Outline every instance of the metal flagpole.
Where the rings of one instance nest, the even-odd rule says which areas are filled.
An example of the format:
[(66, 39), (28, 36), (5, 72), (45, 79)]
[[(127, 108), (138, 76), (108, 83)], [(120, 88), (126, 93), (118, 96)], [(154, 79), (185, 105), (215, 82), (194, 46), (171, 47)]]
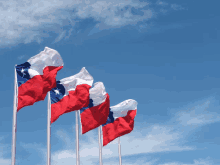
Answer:
[(78, 116), (79, 110), (77, 110), (76, 112), (75, 110), (76, 122), (76, 165), (80, 165), (79, 154), (79, 131), (78, 120)]
[(100, 165), (102, 165), (102, 149), (101, 136), (101, 126), (99, 126), (98, 128), (98, 132), (99, 146), (99, 159)]
[(50, 142), (51, 134), (51, 103), (50, 96), (50, 92), (48, 92), (48, 109), (47, 124), (47, 165), (50, 165), (51, 163), (51, 158), (50, 160), (51, 156), (51, 146)]
[(15, 72), (14, 87), (14, 101), (13, 105), (14, 103), (13, 108), (13, 118), (12, 133), (12, 152), (11, 156), (12, 162), (11, 160), (11, 165), (15, 165), (15, 161), (16, 147), (16, 137), (17, 121), (17, 95), (18, 91), (17, 80), (17, 76), (16, 69), (15, 67)]
[(122, 165), (121, 152), (120, 138), (119, 136), (118, 138), (118, 144), (119, 158), (119, 165)]

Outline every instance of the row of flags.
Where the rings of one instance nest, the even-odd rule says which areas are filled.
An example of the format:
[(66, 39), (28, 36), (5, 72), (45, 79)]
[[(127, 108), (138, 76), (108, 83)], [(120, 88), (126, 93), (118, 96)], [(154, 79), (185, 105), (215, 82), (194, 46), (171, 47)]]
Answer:
[(63, 69), (63, 61), (60, 55), (56, 50), (46, 47), (43, 51), (28, 60), (28, 61), (20, 65), (16, 65), (17, 81), (18, 94), (17, 95), (17, 112), (24, 107), (32, 105), (36, 102), (44, 100), (48, 92), (50, 92), (51, 108), (51, 117), (50, 124), (52, 124), (63, 114), (79, 110), (81, 127), (82, 134), (83, 134), (100, 126), (102, 127), (103, 145), (104, 146), (118, 137), (129, 133), (133, 130), (135, 117), (137, 112), (137, 101), (130, 99), (126, 100), (114, 106), (110, 106), (110, 98), (108, 93), (106, 92), (104, 84), (101, 82), (97, 82), (93, 84), (93, 78), (87, 70), (83, 67), (80, 72), (72, 76), (57, 81), (56, 76), (59, 70)]

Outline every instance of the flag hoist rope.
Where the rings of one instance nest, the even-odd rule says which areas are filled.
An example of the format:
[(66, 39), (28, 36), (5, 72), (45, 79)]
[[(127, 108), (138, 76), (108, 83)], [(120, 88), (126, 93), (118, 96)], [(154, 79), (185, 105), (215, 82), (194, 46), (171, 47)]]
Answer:
[(12, 148), (11, 161), (11, 165), (15, 165), (15, 161), (16, 147), (16, 131), (17, 127), (16, 129), (17, 125), (17, 99), (18, 89), (17, 82), (16, 69), (15, 67), (15, 72), (14, 87), (14, 96), (13, 111), (13, 118), (12, 133)]
[(119, 159), (119, 165), (122, 165), (121, 152), (120, 138), (119, 136), (118, 138), (118, 145)]
[(98, 128), (98, 132), (99, 146), (99, 159), (100, 165), (104, 165), (102, 163), (102, 149), (101, 136), (101, 130), (102, 132), (101, 127), (103, 126), (99, 126)]
[(50, 165), (51, 163), (51, 146), (50, 142), (51, 134), (51, 103), (50, 96), (50, 92), (48, 92), (48, 108), (47, 123), (47, 165)]
[(79, 131), (78, 120), (78, 116), (79, 110), (77, 110), (76, 112), (75, 110), (76, 122), (76, 165), (80, 165), (79, 154)]

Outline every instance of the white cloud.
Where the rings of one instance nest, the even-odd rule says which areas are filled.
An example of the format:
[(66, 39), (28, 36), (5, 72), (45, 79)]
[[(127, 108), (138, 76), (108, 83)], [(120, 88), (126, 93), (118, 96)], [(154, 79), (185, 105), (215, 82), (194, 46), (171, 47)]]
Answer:
[[(33, 142), (35, 143), (26, 143), (20, 142), (21, 147), (30, 153), (33, 153), (33, 149), (34, 150), (36, 151), (38, 156), (40, 157), (40, 161), (39, 165), (44, 164), (42, 163), (46, 162), (47, 156), (47, 149), (45, 147), (44, 148), (42, 144), (37, 143)], [(18, 157), (17, 156), (16, 162), (20, 161), (22, 162), (25, 160), (23, 160)]]
[(19, 60), (20, 60), (24, 58), (25, 56), (26, 55), (22, 55), (16, 58)]
[(64, 164), (67, 165), (72, 163), (72, 165), (74, 161), (75, 163), (75, 153), (73, 151), (69, 150), (62, 150), (64, 151), (59, 151), (52, 154), (51, 161), (52, 164), (56, 165), (60, 165)]
[(4, 140), (7, 138), (4, 136), (0, 136), (0, 158), (3, 158), (9, 151), (8, 150), (9, 146), (5, 144), (4, 145)]
[[(20, 43), (29, 43), (35, 41), (39, 43), (46, 37), (49, 37), (51, 33), (57, 34), (57, 37), (54, 42), (58, 42), (66, 36), (68, 38), (71, 33), (73, 28), (82, 28), (81, 23), (83, 20), (92, 18), (94, 21), (94, 27), (95, 25), (101, 30), (111, 28), (117, 28), (128, 25), (134, 25), (145, 20), (147, 20), (153, 17), (153, 10), (156, 15), (156, 11), (150, 8), (150, 3), (137, 0), (113, 0), (109, 1), (97, 0), (58, 0), (9, 0), (5, 1), (1, 1), (0, 8), (0, 46), (5, 46)], [(173, 3), (172, 8), (174, 9), (181, 8), (177, 5)], [(165, 2), (159, 1), (156, 5), (166, 4)]]
[[(131, 162), (123, 160), (123, 165), (154, 165), (156, 160), (150, 161), (142, 160), (138, 160), (134, 162)], [(111, 165), (115, 165), (119, 163), (118, 161), (107, 161), (109, 162), (105, 162), (102, 164)]]
[(11, 164), (11, 160), (10, 159), (6, 159), (0, 158), (0, 164), (3, 165), (10, 165)]
[(176, 120), (180, 122), (180, 124), (184, 125), (185, 126), (200, 126), (206, 124), (208, 124), (220, 121), (220, 114), (217, 113), (212, 111), (219, 109), (219, 108), (218, 104), (216, 107), (216, 100), (212, 98), (210, 98), (206, 101), (204, 101), (198, 105), (192, 107), (192, 108), (184, 110), (181, 111), (176, 114)]
[(55, 40), (54, 42), (58, 42), (63, 39), (66, 35), (66, 30), (64, 30), (64, 32), (63, 30)]
[(158, 0), (157, 3), (159, 5), (165, 6), (169, 4), (163, 1)]
[(194, 148), (187, 146), (185, 146), (179, 142), (184, 138), (182, 134), (178, 132), (167, 126), (154, 125), (145, 130), (141, 130), (148, 133), (145, 136), (142, 132), (142, 137), (132, 136), (133, 135), (138, 135), (138, 132), (135, 132), (129, 135), (122, 137), (121, 138), (121, 144), (123, 145), (122, 152), (123, 155), (128, 155), (144, 153), (152, 153), (168, 151), (176, 151), (191, 150)]
[(210, 158), (208, 158), (204, 159), (194, 160), (193, 163), (188, 164), (190, 163), (185, 164), (187, 163), (174, 162), (162, 164), (158, 164), (161, 165), (212, 165), (213, 164)]
[[(188, 146), (184, 146), (179, 142), (183, 138), (181, 134), (172, 130), (173, 129), (166, 126), (154, 125), (146, 129), (142, 129), (142, 133), (134, 131), (127, 135), (121, 137), (121, 143), (122, 149), (121, 147), (122, 156), (126, 156), (131, 155), (143, 153), (152, 153), (168, 151), (173, 151), (192, 150), (193, 148)], [(96, 129), (85, 134), (80, 136), (79, 141), (80, 139), (80, 160), (81, 164), (92, 164), (90, 165), (96, 164), (99, 160), (99, 146), (98, 142), (97, 135), (93, 134), (98, 131)], [(71, 146), (72, 148), (65, 149), (56, 151), (52, 153), (52, 163), (58, 165), (63, 165), (61, 164), (69, 165), (76, 161), (75, 152), (75, 146), (72, 144), (75, 143), (75, 139), (70, 142), (69, 139), (72, 139), (63, 131), (60, 130), (57, 133), (61, 141), (63, 136), (64, 143), (68, 143), (70, 144), (65, 146)], [(102, 148), (103, 160), (114, 157), (118, 157), (118, 139), (116, 139), (110, 143), (106, 146)], [(133, 164), (151, 165), (153, 162), (137, 162)], [(115, 164), (115, 162), (109, 162), (109, 160), (107, 164)], [(130, 163), (125, 162), (126, 165), (130, 165)], [(88, 139), (88, 141), (82, 140), (84, 139)]]
[(60, 141), (64, 142), (65, 145), (63, 145), (65, 149), (66, 148), (72, 148), (75, 144), (76, 143), (72, 141), (67, 132), (62, 129), (63, 130), (57, 130), (55, 135), (60, 139), (58, 140), (62, 140)]
[(175, 4), (171, 4), (171, 8), (175, 10), (183, 10), (184, 8), (180, 5)]
[[(148, 7), (148, 3), (144, 2), (129, 0), (126, 1), (122, 0), (117, 0), (106, 2), (107, 1), (87, 0), (66, 1), (58, 0), (29, 0), (31, 1), (23, 0), (18, 1), (14, 0), (10, 0), (6, 1), (2, 1), (0, 7), (0, 22), (1, 26), (0, 31), (0, 38), (1, 36), (0, 44), (14, 44), (20, 42), (28, 43), (34, 41), (41, 42), (41, 37), (48, 37), (48, 32), (53, 32), (59, 34), (55, 41), (56, 43), (63, 38), (66, 34), (65, 30), (63, 30), (63, 27), (68, 26), (74, 26), (80, 19), (93, 18), (94, 20), (99, 22), (100, 28), (117, 27), (130, 24), (136, 24), (137, 22), (151, 17), (152, 15), (151, 11), (147, 9), (143, 9), (144, 7)], [(140, 9), (143, 11), (144, 15), (133, 15), (131, 12), (131, 8)]]
[(0, 136), (0, 164), (3, 165), (10, 165), (11, 163), (11, 159), (5, 158), (4, 156), (7, 152), (8, 154), (8, 147), (5, 143), (4, 145), (2, 141), (6, 138), (4, 136)]

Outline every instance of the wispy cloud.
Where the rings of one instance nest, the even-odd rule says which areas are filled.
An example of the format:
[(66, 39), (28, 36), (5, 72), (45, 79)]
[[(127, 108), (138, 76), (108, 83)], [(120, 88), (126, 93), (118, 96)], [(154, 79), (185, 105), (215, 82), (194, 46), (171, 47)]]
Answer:
[(188, 163), (174, 162), (167, 163), (163, 164), (158, 164), (161, 165), (213, 165), (213, 164), (212, 160), (208, 157), (209, 158), (203, 159), (194, 160), (193, 163)]
[[(76, 34), (79, 29), (85, 28), (82, 21), (89, 19), (93, 19), (93, 25), (97, 27), (100, 30), (112, 28), (117, 28), (128, 25), (134, 25), (140, 22), (153, 18), (153, 12), (156, 13), (152, 7), (151, 9), (150, 3), (137, 0), (114, 0), (110, 1), (92, 0), (77, 0), (73, 1), (69, 0), (64, 1), (60, 0), (22, 0), (18, 1), (14, 0), (10, 0), (6, 1), (2, 1), (0, 5), (0, 22), (1, 26), (0, 31), (0, 46), (11, 45), (19, 43), (29, 43), (35, 41), (39, 43), (46, 37), (48, 37), (52, 34), (58, 35), (54, 42), (57, 42), (74, 32), (74, 28)], [(176, 9), (181, 8), (177, 5), (172, 5), (172, 9)], [(165, 4), (167, 3), (159, 1), (157, 5)]]
[(58, 42), (63, 39), (66, 35), (66, 30), (64, 30), (64, 32), (63, 30), (55, 40), (54, 42), (56, 42), (54, 43)]
[(6, 136), (0, 136), (0, 158), (5, 157), (5, 155), (7, 155), (10, 151), (9, 152), (10, 146), (4, 143), (4, 142), (6, 138)]
[(25, 56), (26, 55), (22, 55), (16, 58), (19, 60), (20, 60), (24, 58)]
[(69, 136), (69, 135), (66, 131), (62, 129), (63, 130), (57, 130), (55, 136), (56, 134), (56, 138), (57, 136), (61, 142), (62, 141), (64, 144), (65, 145), (61, 145), (64, 146), (65, 149), (69, 148), (73, 148), (75, 144), (71, 139)]
[(217, 102), (218, 101), (213, 98), (209, 98), (206, 100), (202, 101), (201, 100), (199, 104), (194, 106), (190, 108), (187, 108), (184, 110), (179, 111), (175, 116), (176, 116), (176, 119), (181, 125), (186, 126), (195, 126), (195, 127), (220, 121), (220, 114), (216, 112), (218, 111), (220, 107)]
[(158, 0), (156, 3), (159, 5), (165, 6), (169, 4), (168, 3), (163, 1)]
[(171, 8), (175, 10), (184, 10), (184, 8), (180, 5), (175, 4), (171, 4)]
[[(19, 162), (24, 163), (25, 161), (29, 161), (29, 162), (31, 161), (36, 163), (37, 161), (41, 161), (38, 164), (40, 165), (46, 162), (47, 154), (47, 150), (44, 146), (44, 145), (37, 143), (28, 143), (20, 142), (19, 146), (20, 145), (28, 154), (26, 154), (27, 156), (25, 158), (25, 159), (18, 157), (17, 156), (16, 162)], [(36, 156), (37, 154), (38, 158)], [(30, 154), (29, 156), (27, 155)], [(41, 159), (38, 159), (39, 158)]]
[(6, 159), (0, 158), (0, 164), (3, 165), (10, 165), (11, 164), (11, 160), (10, 159)]
[(11, 161), (11, 159), (5, 157), (5, 156), (9, 151), (9, 146), (3, 143), (3, 140), (6, 138), (4, 136), (0, 136), (0, 164), (3, 165), (10, 165)]
[[(140, 160), (136, 160), (134, 161), (129, 160), (129, 161), (123, 159), (123, 165), (155, 165), (156, 160), (151, 161), (147, 160), (142, 160), (144, 159)], [(109, 165), (115, 165), (119, 163), (117, 159), (117, 162), (116, 160), (114, 161), (108, 161), (104, 162), (104, 164)]]
[[(175, 151), (192, 150), (193, 148), (188, 146), (184, 146), (179, 142), (182, 137), (182, 135), (177, 132), (173, 132), (172, 128), (165, 127), (165, 126), (154, 125), (144, 130), (143, 128), (142, 133), (135, 131), (125, 136), (121, 137), (122, 152), (122, 156), (126, 156), (131, 155), (143, 153), (154, 153), (168, 151)], [(91, 131), (84, 135), (88, 141), (80, 140), (80, 161), (84, 164), (96, 164), (98, 160), (99, 156), (99, 152), (97, 136), (94, 136), (94, 132)], [(59, 150), (52, 153), (52, 160), (53, 164), (59, 165), (63, 163), (67, 165), (71, 164), (71, 162), (75, 162), (75, 149), (66, 149)], [(102, 152), (103, 154), (103, 159), (106, 159), (114, 157), (118, 157), (118, 144), (116, 139), (103, 148)], [(63, 137), (63, 142), (69, 142), (72, 148), (75, 147), (72, 142), (68, 141), (71, 139), (67, 134), (63, 135), (62, 131), (57, 131), (58, 136)], [(146, 163), (142, 162), (141, 164), (147, 165), (151, 165), (153, 163), (151, 162)], [(135, 163), (140, 165), (140, 162)], [(112, 164), (109, 161), (108, 164)], [(95, 132), (98, 130), (94, 130)], [(128, 165), (131, 163), (127, 163)]]
[[(128, 155), (144, 153), (154, 153), (168, 151), (176, 151), (191, 150), (194, 148), (187, 146), (185, 146), (179, 142), (183, 139), (183, 135), (180, 133), (176, 131), (176, 132), (170, 127), (162, 125), (154, 125), (144, 130), (142, 130), (142, 133), (135, 132), (132, 134), (125, 136), (121, 138), (122, 144), (124, 146), (122, 150), (124, 155)], [(139, 137), (135, 136), (133, 135), (138, 135), (139, 133)]]

